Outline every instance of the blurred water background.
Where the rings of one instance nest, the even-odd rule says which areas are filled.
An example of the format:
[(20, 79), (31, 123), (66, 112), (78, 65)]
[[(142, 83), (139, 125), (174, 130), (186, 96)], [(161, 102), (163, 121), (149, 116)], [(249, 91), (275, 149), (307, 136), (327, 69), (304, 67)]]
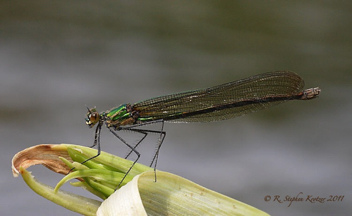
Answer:
[[(30, 190), (21, 179), (12, 177), (10, 162), (15, 153), (33, 145), (44, 143), (72, 143), (88, 146), (93, 143), (94, 131), (85, 125), (86, 106), (95, 106), (101, 111), (126, 103), (133, 103), (156, 96), (211, 86), (269, 71), (282, 70), (295, 71), (306, 80), (306, 87), (321, 87), (322, 94), (317, 100), (289, 102), (261, 112), (230, 120), (212, 123), (176, 124), (165, 124), (167, 135), (160, 153), (158, 169), (178, 174), (199, 184), (256, 207), (273, 215), (343, 215), (351, 210), (351, 188), (352, 74), (352, 5), (351, 1), (208, 1), (89, 1), (0, 1), (0, 134), (1, 140), (0, 215), (77, 215), (40, 197)], [(310, 195), (330, 198), (329, 195), (345, 195), (343, 201), (319, 203), (297, 202), (288, 207), (289, 203), (265, 202), (263, 197), (277, 195), (294, 197), (302, 191), (302, 197)], [(123, 157), (128, 150), (104, 129), (102, 135), (102, 149)], [(40, 166), (29, 168), (39, 180), (54, 186), (60, 177)], [(153, 154), (157, 136), (150, 136), (139, 150), (142, 154), (141, 163), (149, 164)], [(126, 134), (137, 141), (137, 134)], [(93, 197), (86, 192), (79, 190), (81, 194)]]

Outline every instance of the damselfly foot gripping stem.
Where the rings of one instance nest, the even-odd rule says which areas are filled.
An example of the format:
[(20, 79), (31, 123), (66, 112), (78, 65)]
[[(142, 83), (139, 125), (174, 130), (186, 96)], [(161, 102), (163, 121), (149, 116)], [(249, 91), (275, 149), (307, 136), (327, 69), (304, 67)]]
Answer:
[[(160, 134), (156, 152), (152, 160), (151, 167), (154, 162), (154, 170), (156, 170), (157, 162), (160, 148), (164, 140), (166, 133), (163, 127), (165, 122), (206, 122), (230, 119), (235, 117), (254, 112), (291, 100), (308, 100), (316, 98), (321, 91), (319, 87), (304, 90), (304, 80), (295, 73), (286, 71), (276, 71), (257, 75), (243, 79), (208, 88), (156, 97), (133, 104), (124, 104), (104, 112), (98, 113), (96, 108), (88, 109), (86, 120), (86, 124), (91, 128), (96, 125), (94, 145), (91, 147), (98, 146), (98, 151), (97, 155), (83, 162), (84, 163), (100, 155), (100, 136), (101, 128), (104, 122), (109, 131), (130, 149), (130, 153), (134, 152), (138, 156), (126, 174), (127, 175), (139, 159), (140, 153), (135, 149), (144, 139), (150, 133)], [(122, 130), (132, 131), (143, 134), (142, 138), (136, 145), (132, 146), (116, 133)], [(161, 130), (149, 130), (138, 128), (147, 124), (162, 123)], [(123, 178), (118, 187), (124, 180)]]

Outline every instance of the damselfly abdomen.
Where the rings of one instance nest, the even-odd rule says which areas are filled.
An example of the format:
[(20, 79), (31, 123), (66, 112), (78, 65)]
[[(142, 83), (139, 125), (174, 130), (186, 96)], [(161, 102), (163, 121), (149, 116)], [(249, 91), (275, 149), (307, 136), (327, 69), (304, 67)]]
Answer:
[[(309, 100), (317, 97), (321, 90), (317, 87), (304, 90), (304, 80), (299, 76), (293, 72), (281, 71), (266, 73), (208, 88), (156, 97), (133, 104), (124, 104), (104, 112), (98, 113), (96, 108), (88, 109), (86, 124), (90, 127), (96, 126), (94, 145), (98, 145), (98, 153), (95, 157), (99, 156), (100, 152), (100, 132), (103, 124), (120, 140), (132, 150), (137, 156), (131, 168), (139, 160), (140, 154), (136, 148), (150, 132), (160, 134), (157, 149), (150, 166), (154, 165), (155, 170), (160, 147), (165, 137), (166, 133), (163, 128), (165, 122), (205, 122), (223, 120), (236, 117), (263, 109), (291, 100)], [(142, 139), (136, 144), (132, 146), (116, 133), (121, 130), (125, 130), (137, 132), (143, 134)], [(142, 126), (154, 123), (161, 123), (161, 130), (150, 130), (138, 128)]]

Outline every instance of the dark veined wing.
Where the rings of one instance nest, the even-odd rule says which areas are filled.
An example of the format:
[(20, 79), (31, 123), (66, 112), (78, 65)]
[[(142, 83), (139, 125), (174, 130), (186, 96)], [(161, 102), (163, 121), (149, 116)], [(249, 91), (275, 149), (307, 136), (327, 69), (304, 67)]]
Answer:
[(152, 120), (162, 119), (173, 122), (200, 122), (224, 120), (260, 110), (264, 109), (283, 102), (287, 100), (296, 99), (293, 97), (303, 92), (304, 80), (295, 73), (286, 71), (276, 71), (257, 75), (247, 78), (208, 88), (178, 93), (157, 97), (140, 102), (133, 105), (133, 109), (139, 112), (140, 117), (154, 119)]

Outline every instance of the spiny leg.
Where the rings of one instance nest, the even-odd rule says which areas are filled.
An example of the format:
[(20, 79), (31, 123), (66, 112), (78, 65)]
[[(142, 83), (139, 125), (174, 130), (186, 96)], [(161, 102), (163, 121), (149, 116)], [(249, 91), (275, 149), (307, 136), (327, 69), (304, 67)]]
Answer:
[[(98, 151), (97, 155), (94, 156), (85, 160), (86, 161), (81, 162), (81, 164), (83, 164), (90, 160), (91, 160), (99, 156), (101, 152), (100, 141), (100, 135), (102, 124), (98, 124), (96, 128), (95, 134), (95, 138), (94, 143), (90, 148), (92, 148), (97, 145), (98, 145)], [(68, 174), (74, 170), (76, 168), (74, 167), (70, 169), (67, 174)]]
[(127, 159), (133, 151), (133, 149), (135, 149), (136, 149), (143, 140), (147, 137), (148, 133), (143, 131), (135, 131), (132, 129), (128, 131), (130, 131), (139, 132), (137, 133), (142, 133), (143, 135), (143, 136), (137, 143), (133, 148), (132, 150), (131, 149), (127, 155), (126, 155), (125, 159)]
[(126, 177), (133, 167), (140, 157), (140, 153), (133, 147), (129, 144), (123, 139), (118, 135), (117, 135), (113, 129), (109, 127), (110, 132), (113, 134), (127, 146), (137, 155), (137, 160), (136, 158), (134, 162), (133, 162), (131, 166), (127, 171), (122, 179), (118, 185), (115, 190), (117, 190), (117, 187), (118, 189)]
[[(145, 139), (149, 132), (152, 133), (161, 133), (161, 131), (152, 130), (140, 129), (136, 129), (134, 128), (139, 127), (151, 124), (162, 123), (162, 130), (163, 128), (164, 120), (160, 119), (161, 120), (158, 120), (147, 122), (142, 123), (129, 126), (120, 128), (120, 130), (132, 131), (144, 134), (144, 135), (138, 142), (134, 147), (135, 150), (144, 139)], [(126, 159), (128, 158), (133, 151), (132, 149), (127, 155), (125, 158)], [(155, 159), (155, 157), (154, 155), (152, 162), (153, 163)], [(150, 168), (152, 165), (151, 163)], [(161, 135), (160, 136), (161, 138)], [(160, 141), (160, 138), (159, 139)]]
[(128, 130), (136, 132), (147, 133), (155, 133), (160, 134), (158, 141), (158, 142), (155, 154), (154, 155), (152, 161), (150, 165), (150, 167), (152, 167), (154, 163), (155, 180), (156, 182), (156, 168), (159, 152), (161, 146), (165, 138), (166, 134), (167, 133), (163, 130), (164, 126), (164, 121), (157, 121), (159, 122), (163, 123), (162, 124), (161, 130), (148, 130), (144, 129), (126, 128), (122, 128), (122, 130)]
[(100, 139), (100, 134), (102, 123), (99, 123), (96, 128), (95, 132), (95, 136), (93, 145), (89, 147), (91, 148), (95, 147), (97, 144), (97, 140)]
[(95, 140), (93, 146), (89, 147), (91, 148), (95, 146), (96, 145), (97, 145), (97, 149), (98, 151), (97, 155), (94, 156), (88, 159), (87, 159), (80, 164), (82, 164), (86, 163), (86, 162), (95, 158), (99, 156), (101, 152), (100, 139), (100, 135), (102, 124), (98, 124), (96, 129), (95, 136)]
[(155, 160), (154, 166), (155, 182), (157, 181), (156, 170), (157, 163), (159, 154), (159, 151), (164, 140), (166, 135), (166, 132), (163, 130), (164, 126), (164, 121), (162, 121), (162, 126), (160, 132), (159, 140), (158, 141), (158, 145), (152, 161), (150, 166), (152, 166), (152, 165)]
[(163, 143), (164, 139), (166, 135), (166, 132), (164, 131), (151, 130), (137, 129), (121, 129), (123, 130), (134, 131), (132, 132), (146, 133), (148, 136), (148, 133), (155, 133), (160, 134), (159, 140), (157, 146), (156, 151), (157, 152), (154, 155), (152, 161), (150, 165), (151, 168), (153, 164), (156, 159), (156, 155), (155, 155), (156, 154), (158, 153), (162, 143)]

